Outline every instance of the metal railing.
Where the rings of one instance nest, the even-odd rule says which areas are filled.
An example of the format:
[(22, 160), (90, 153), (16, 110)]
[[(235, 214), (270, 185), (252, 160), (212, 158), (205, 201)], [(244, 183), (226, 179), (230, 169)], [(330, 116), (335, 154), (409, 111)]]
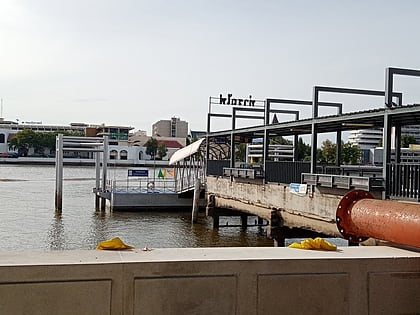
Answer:
[(257, 179), (262, 178), (264, 177), (262, 168), (223, 168), (223, 176), (231, 176), (239, 178)]
[(392, 197), (396, 197), (414, 199), (420, 202), (420, 164), (401, 164), (391, 163), (387, 164), (389, 177), (386, 182), (387, 190), (391, 198)]
[(112, 192), (125, 193), (176, 193), (176, 179), (162, 179), (142, 178), (138, 178), (134, 180), (111, 180), (107, 181), (107, 189)]
[(301, 183), (301, 174), (306, 172), (310, 172), (310, 163), (308, 162), (277, 161), (279, 162), (266, 161), (265, 178), (266, 182), (275, 182), (287, 184), (294, 183)]
[(230, 161), (228, 160), (207, 160), (207, 169), (206, 174), (207, 176), (211, 175), (216, 176), (223, 176), (223, 168), (225, 167), (229, 167), (230, 165)]
[(342, 175), (320, 174), (303, 173), (302, 176), (301, 182), (312, 185), (316, 185), (324, 187), (332, 188), (353, 189), (361, 189), (369, 191), (372, 190), (382, 190), (384, 187), (383, 179), (379, 177), (371, 177), (349, 176)]

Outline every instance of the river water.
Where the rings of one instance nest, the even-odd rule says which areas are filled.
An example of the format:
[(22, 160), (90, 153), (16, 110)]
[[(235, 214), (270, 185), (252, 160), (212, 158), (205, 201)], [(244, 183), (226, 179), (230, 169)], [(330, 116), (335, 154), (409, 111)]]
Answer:
[[(55, 214), (55, 166), (37, 166), (0, 164), (0, 250), (53, 250), (76, 249), (94, 249), (100, 241), (115, 237), (119, 237), (126, 243), (139, 248), (191, 247), (238, 246), (273, 246), (273, 241), (266, 238), (264, 229), (250, 226), (245, 232), (239, 227), (223, 227), (217, 230), (212, 228), (212, 219), (200, 213), (198, 224), (191, 225), (191, 212), (96, 212), (94, 205), (94, 195), (91, 190), (95, 185), (95, 167), (64, 167), (63, 198), (63, 210), (61, 215)], [(127, 172), (127, 168), (111, 168), (107, 176), (112, 179), (125, 179)], [(220, 222), (221, 226), (239, 224), (238, 218), (221, 218)]]

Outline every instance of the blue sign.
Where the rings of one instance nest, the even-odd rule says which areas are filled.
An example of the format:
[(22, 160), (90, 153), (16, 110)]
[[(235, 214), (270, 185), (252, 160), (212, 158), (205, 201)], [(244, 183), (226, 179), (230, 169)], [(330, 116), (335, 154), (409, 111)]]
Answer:
[(224, 144), (228, 143), (228, 139), (225, 137), (215, 137), (214, 139), (214, 143), (217, 144)]
[(128, 172), (128, 176), (135, 176), (144, 177), (148, 177), (149, 173), (148, 170), (133, 170), (129, 169)]

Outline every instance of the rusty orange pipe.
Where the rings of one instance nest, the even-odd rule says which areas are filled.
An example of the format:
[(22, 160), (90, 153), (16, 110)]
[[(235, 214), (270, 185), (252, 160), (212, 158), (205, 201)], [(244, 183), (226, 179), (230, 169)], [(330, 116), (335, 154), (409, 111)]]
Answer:
[(339, 203), (336, 213), (336, 220), (338, 228), (343, 237), (352, 242), (360, 242), (370, 237), (416, 247), (420, 247), (420, 203), (401, 202), (385, 200), (375, 200), (369, 192), (361, 190), (353, 190), (346, 194)]

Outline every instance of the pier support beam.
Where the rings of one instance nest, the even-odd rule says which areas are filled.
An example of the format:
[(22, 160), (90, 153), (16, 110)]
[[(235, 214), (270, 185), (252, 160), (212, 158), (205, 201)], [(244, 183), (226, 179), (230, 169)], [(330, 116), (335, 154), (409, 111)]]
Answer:
[(201, 180), (197, 177), (195, 180), (194, 193), (193, 197), (192, 214), (192, 223), (196, 223), (198, 218), (199, 205), (200, 193)]
[(100, 209), (100, 198), (98, 194), (95, 194), (95, 211), (99, 211)]
[(285, 247), (285, 240), (286, 238), (282, 227), (269, 225), (267, 228), (267, 236), (272, 239), (273, 239), (274, 245), (274, 247)]
[(272, 239), (273, 239), (274, 243), (274, 247), (284, 247), (285, 245), (285, 234), (283, 229), (282, 224), (283, 221), (281, 217), (276, 211), (272, 211), (271, 216), (271, 218), (268, 226), (267, 227), (267, 236)]
[(219, 220), (219, 216), (216, 212), (215, 205), (215, 195), (213, 194), (209, 194), (207, 198), (206, 212), (206, 216), (211, 216), (213, 219), (213, 227), (214, 229), (219, 228), (220, 221)]
[(98, 211), (100, 210), (100, 197), (98, 193), (100, 190), (100, 167), (101, 161), (100, 152), (96, 152), (94, 153), (95, 155), (95, 210)]
[(63, 182), (63, 134), (58, 134), (56, 138), (56, 179), (55, 202), (55, 208), (56, 212), (61, 213), (62, 211), (62, 204)]
[(243, 230), (246, 230), (248, 225), (247, 223), (248, 219), (248, 215), (245, 214), (241, 214), (240, 216), (241, 220), (241, 225)]
[(102, 197), (100, 197), (100, 207), (101, 211), (105, 211), (106, 207), (106, 199)]
[(213, 217), (213, 227), (214, 229), (218, 229), (220, 226), (220, 220), (219, 215), (214, 214)]

